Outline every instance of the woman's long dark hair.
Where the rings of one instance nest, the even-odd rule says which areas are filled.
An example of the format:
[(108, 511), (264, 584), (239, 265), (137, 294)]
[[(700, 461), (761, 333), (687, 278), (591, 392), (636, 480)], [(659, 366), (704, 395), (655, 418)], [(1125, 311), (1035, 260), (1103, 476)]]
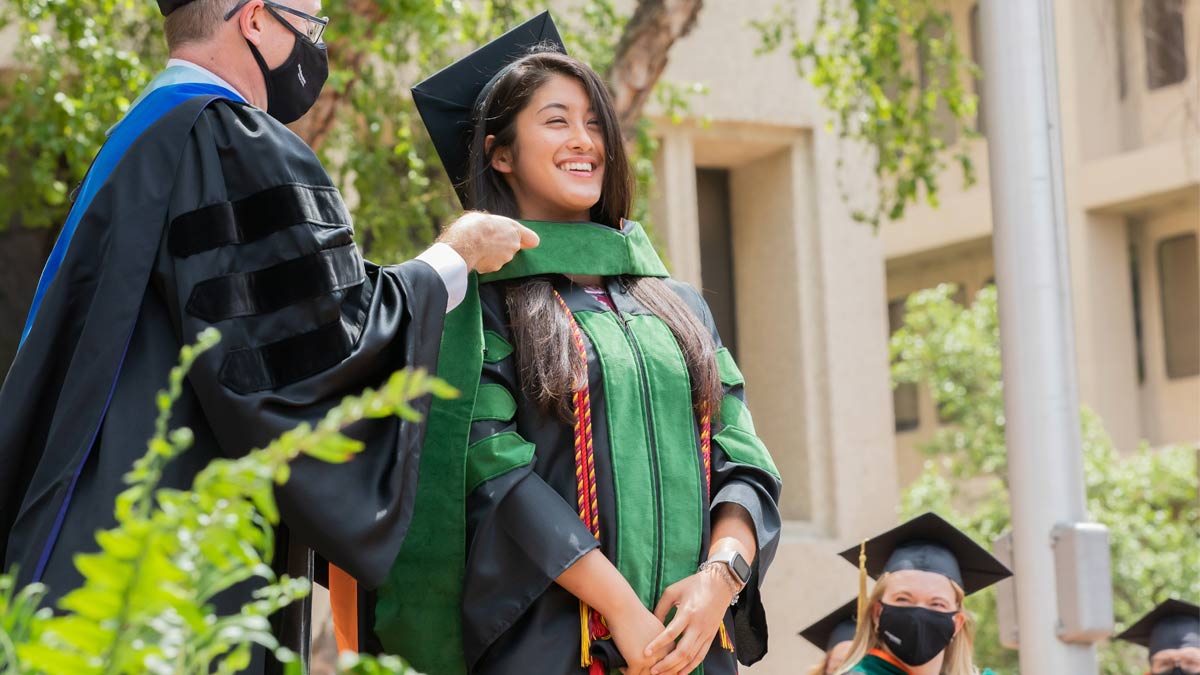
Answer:
[[(599, 119), (605, 150), (605, 168), (600, 200), (589, 210), (592, 221), (619, 229), (633, 202), (634, 179), (625, 151), (612, 99), (601, 78), (583, 62), (543, 47), (516, 61), (501, 75), (475, 111), (468, 178), (465, 186), (470, 208), (515, 218), (520, 216), (515, 196), (503, 175), (491, 168), (495, 150), (505, 147), (517, 154), (516, 118), (543, 84), (556, 75), (574, 78), (582, 84)], [(544, 278), (531, 278), (508, 285), (506, 299), (522, 388), (545, 412), (553, 412), (566, 421), (572, 419), (572, 395), (583, 376), (573, 349), (569, 321), (554, 297), (552, 284)], [(660, 278), (630, 276), (621, 280), (633, 297), (668, 325), (685, 356), (696, 409), (716, 404), (720, 390), (713, 337), (682, 299)], [(495, 136), (490, 148), (486, 142), (487, 136)]]

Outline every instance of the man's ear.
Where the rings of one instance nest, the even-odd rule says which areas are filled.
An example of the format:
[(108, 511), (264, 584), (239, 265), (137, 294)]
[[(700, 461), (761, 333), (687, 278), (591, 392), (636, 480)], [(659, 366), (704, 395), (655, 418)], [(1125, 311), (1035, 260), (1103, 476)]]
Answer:
[(510, 174), (514, 171), (512, 151), (509, 146), (504, 146), (498, 147), (493, 154), (492, 149), (495, 142), (495, 135), (488, 135), (485, 139), (485, 153), (492, 153), (491, 167), (498, 172), (504, 174)]
[(243, 36), (252, 43), (259, 46), (263, 37), (267, 15), (264, 5), (261, 1), (252, 1), (238, 11), (237, 20)]

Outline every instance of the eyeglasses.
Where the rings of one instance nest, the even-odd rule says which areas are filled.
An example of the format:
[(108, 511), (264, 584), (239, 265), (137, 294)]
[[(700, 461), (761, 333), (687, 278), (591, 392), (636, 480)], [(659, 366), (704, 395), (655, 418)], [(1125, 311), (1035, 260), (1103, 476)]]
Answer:
[[(315, 44), (320, 44), (325, 30), (329, 22), (329, 17), (318, 17), (270, 0), (264, 0), (263, 4), (272, 15), (283, 24)], [(305, 30), (301, 31), (291, 23), (279, 15), (276, 10), (284, 12), (300, 18), (304, 21)], [(241, 0), (223, 17), (227, 22), (251, 0)]]

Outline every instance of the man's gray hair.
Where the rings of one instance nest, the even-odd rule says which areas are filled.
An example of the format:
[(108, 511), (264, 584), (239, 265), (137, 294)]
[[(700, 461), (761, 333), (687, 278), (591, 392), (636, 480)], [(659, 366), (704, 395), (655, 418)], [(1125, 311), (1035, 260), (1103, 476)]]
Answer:
[(173, 50), (181, 45), (188, 43), (202, 42), (212, 37), (224, 20), (225, 14), (237, 4), (240, 0), (194, 0), (172, 12), (166, 17), (164, 29), (169, 50)]

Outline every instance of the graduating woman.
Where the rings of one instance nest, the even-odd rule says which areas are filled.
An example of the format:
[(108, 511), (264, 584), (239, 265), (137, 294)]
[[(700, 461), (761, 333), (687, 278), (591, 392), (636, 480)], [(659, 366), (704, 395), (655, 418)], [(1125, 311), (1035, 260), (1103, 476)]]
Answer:
[[(457, 329), (451, 316), (445, 335), (482, 335), (482, 344), (446, 338), (438, 373), (450, 377), (472, 403), (445, 417), (469, 422), (463, 476), (452, 475), (457, 466), (436, 464), (459, 447), (447, 441), (459, 428), (433, 414), (425, 454), (411, 542), (380, 597), (375, 626), (383, 645), (431, 674), (463, 668), (472, 673), (600, 673), (626, 666), (629, 673), (735, 673), (735, 656), (750, 664), (766, 653), (766, 625), (758, 590), (777, 545), (780, 528), (778, 471), (757, 435), (744, 401), (742, 376), (716, 333), (712, 316), (698, 291), (670, 278), (639, 224), (623, 219), (631, 210), (633, 182), (612, 102), (602, 80), (586, 65), (565, 55), (548, 14), (543, 14), (419, 85), (413, 93), (444, 163), (468, 207), (519, 218), (540, 236), (540, 245), (496, 274), (481, 276), (474, 305), (478, 323)], [(433, 570), (447, 567), (441, 547), (455, 512), (430, 506), (460, 488), (464, 497), (460, 588), (440, 584)], [(453, 627), (433, 608), (459, 589), (461, 622)], [(460, 629), (463, 664), (448, 663), (444, 655)], [(432, 522), (429, 539), (420, 534), (421, 522)]]
[[(927, 513), (841, 553), (848, 560), (859, 563), (863, 576), (857, 633), (841, 673), (862, 673), (870, 675), (979, 675), (973, 659), (974, 624), (962, 603), (965, 597), (1012, 575), (1010, 571), (982, 547), (934, 513)], [(877, 580), (869, 597), (865, 592), (865, 576), (869, 575)]]

